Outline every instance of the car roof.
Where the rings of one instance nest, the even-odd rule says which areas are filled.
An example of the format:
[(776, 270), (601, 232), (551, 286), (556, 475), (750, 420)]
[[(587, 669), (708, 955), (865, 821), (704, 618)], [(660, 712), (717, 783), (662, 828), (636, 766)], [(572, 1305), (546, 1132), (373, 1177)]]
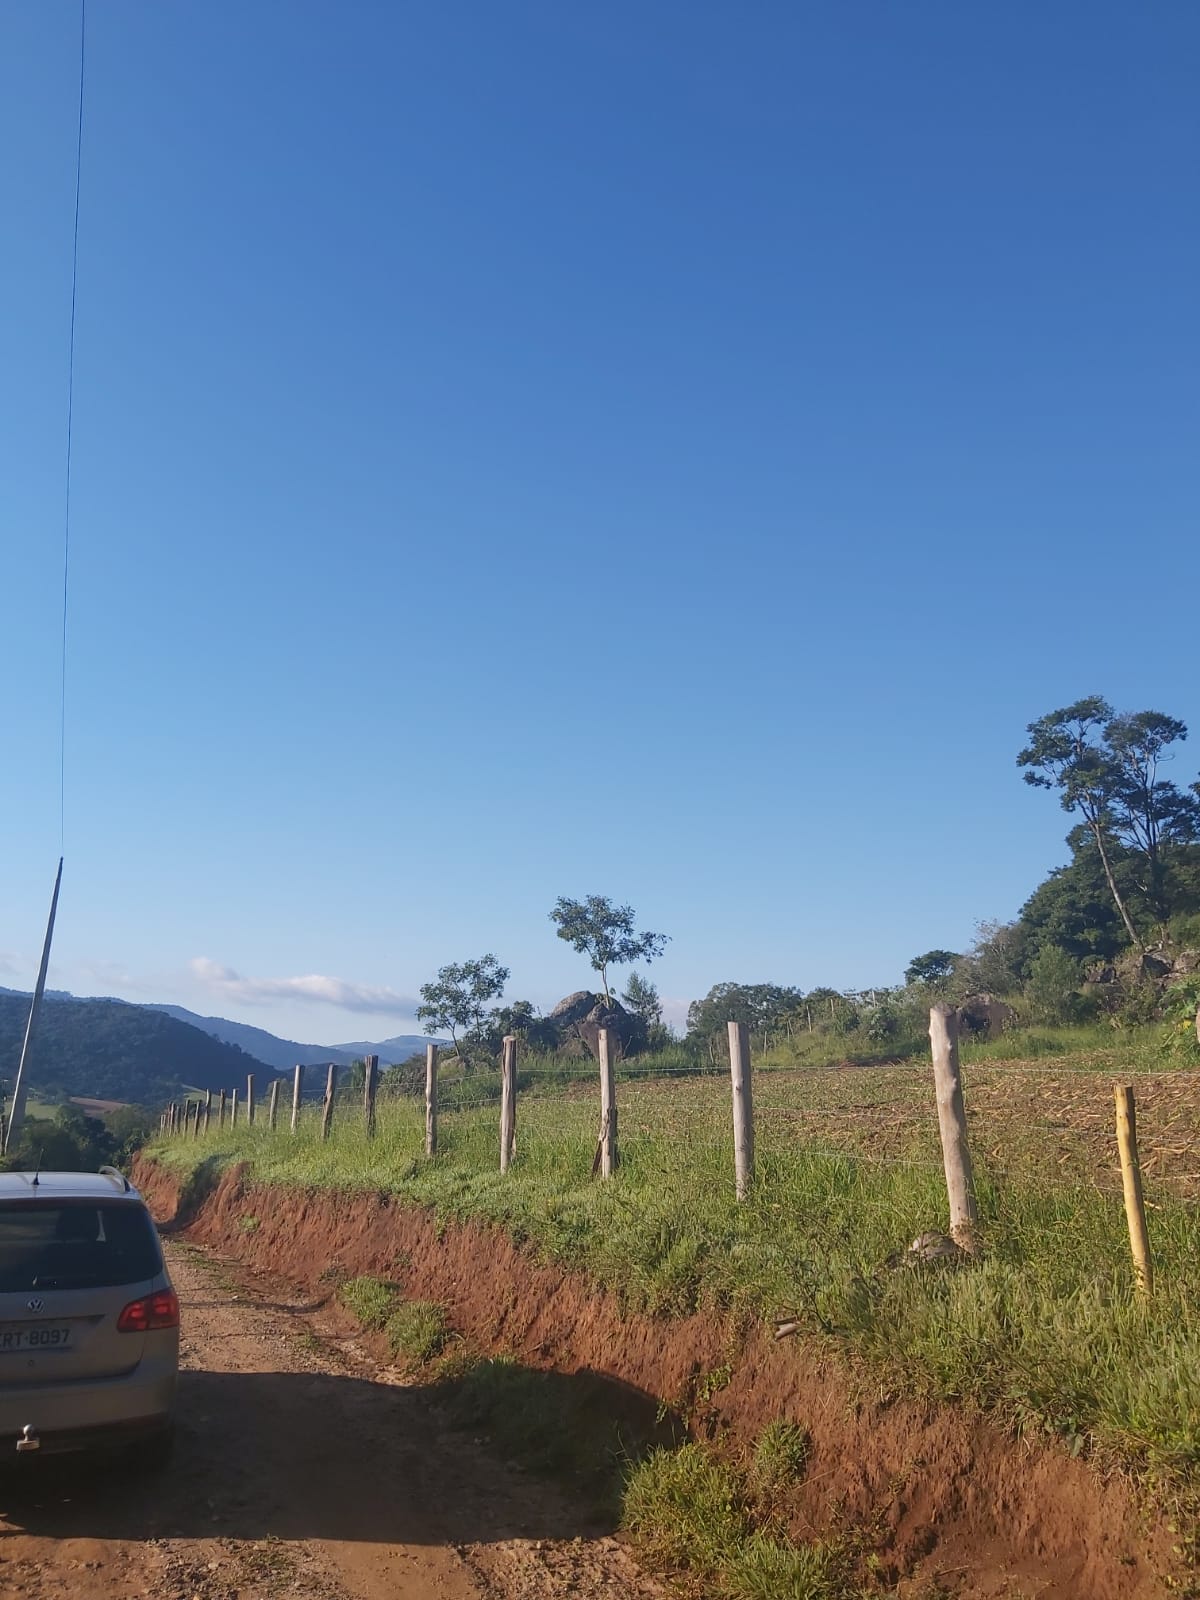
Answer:
[(24, 1171), (0, 1173), (0, 1205), (7, 1201), (43, 1198), (49, 1201), (65, 1199), (113, 1199), (141, 1202), (141, 1195), (116, 1168), (109, 1168), (97, 1173), (58, 1171)]

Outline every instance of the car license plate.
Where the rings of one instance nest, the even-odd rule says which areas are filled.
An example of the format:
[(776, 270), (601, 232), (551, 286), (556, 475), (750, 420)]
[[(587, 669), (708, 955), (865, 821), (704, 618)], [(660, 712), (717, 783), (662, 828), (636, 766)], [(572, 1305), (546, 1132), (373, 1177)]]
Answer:
[(0, 1325), (0, 1355), (38, 1350), (61, 1349), (70, 1346), (71, 1328), (60, 1324), (42, 1323)]

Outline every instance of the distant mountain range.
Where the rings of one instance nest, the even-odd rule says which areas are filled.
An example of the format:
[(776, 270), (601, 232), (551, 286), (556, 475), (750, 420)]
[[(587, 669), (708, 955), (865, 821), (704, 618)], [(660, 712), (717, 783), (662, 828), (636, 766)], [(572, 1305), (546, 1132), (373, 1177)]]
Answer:
[[(275, 1076), (268, 1067), (227, 1042), (152, 1009), (110, 999), (76, 999), (55, 994), (42, 1008), (29, 1065), (29, 1096), (35, 1101), (77, 1096), (156, 1106), (176, 1096), (184, 1085), (213, 1090), (244, 1084), (246, 1073), (261, 1070), (264, 1077)], [(29, 994), (8, 990), (0, 992), (0, 1080), (7, 1098), (17, 1071), (30, 1002)]]
[(279, 1070), (290, 1070), (297, 1064), (304, 1066), (346, 1065), (368, 1054), (378, 1054), (381, 1066), (404, 1061), (424, 1048), (431, 1041), (424, 1035), (401, 1035), (378, 1041), (355, 1041), (335, 1046), (307, 1044), (280, 1038), (260, 1028), (219, 1017), (202, 1016), (179, 1006), (156, 1004), (145, 1008), (166, 1014), (227, 1043), (234, 1044), (263, 1063)]
[[(259, 1073), (268, 1079), (299, 1064), (306, 1069), (305, 1076), (332, 1063), (342, 1067), (367, 1054), (378, 1054), (382, 1066), (404, 1061), (431, 1041), (421, 1035), (401, 1035), (378, 1041), (355, 1041), (333, 1047), (284, 1040), (260, 1028), (217, 1017), (205, 1017), (174, 1005), (139, 1005), (111, 998), (77, 998), (64, 991), (47, 991), (34, 1046), (30, 1091), (34, 1098), (71, 1095), (157, 1105), (177, 1095), (184, 1085), (217, 1090), (243, 1084), (247, 1073)], [(29, 993), (0, 987), (0, 1081), (7, 1095), (16, 1072), (31, 998)]]

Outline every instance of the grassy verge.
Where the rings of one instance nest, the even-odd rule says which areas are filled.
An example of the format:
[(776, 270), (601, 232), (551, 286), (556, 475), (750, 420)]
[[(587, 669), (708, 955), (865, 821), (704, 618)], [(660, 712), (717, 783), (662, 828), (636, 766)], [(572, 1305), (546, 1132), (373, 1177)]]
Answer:
[(754, 1473), (722, 1459), (700, 1444), (691, 1443), (674, 1450), (656, 1450), (631, 1471), (625, 1491), (625, 1524), (653, 1565), (670, 1570), (684, 1570), (704, 1583), (704, 1593), (733, 1600), (829, 1600), (863, 1591), (851, 1578), (854, 1565), (848, 1547), (839, 1543), (795, 1545), (784, 1535), (781, 1524), (755, 1486)]
[(366, 1329), (384, 1333), (395, 1357), (415, 1366), (431, 1360), (442, 1353), (449, 1331), (443, 1308), (435, 1303), (403, 1299), (395, 1287), (376, 1278), (363, 1276), (351, 1279), (342, 1285), (339, 1294), (343, 1303)]
[(1200, 1471), (1200, 1259), (1189, 1180), (1200, 1167), (1190, 1130), (1200, 1121), (1200, 1100), (1187, 1073), (1146, 1079), (1138, 1089), (1157, 1280), (1154, 1301), (1142, 1306), (1134, 1293), (1111, 1148), (1111, 1071), (1059, 1073), (1039, 1062), (967, 1068), (985, 1253), (969, 1268), (901, 1266), (905, 1244), (944, 1221), (945, 1197), (928, 1082), (918, 1069), (760, 1075), (757, 1083), (758, 1169), (753, 1196), (743, 1207), (733, 1202), (727, 1085), (716, 1079), (621, 1085), (622, 1168), (611, 1184), (591, 1180), (597, 1113), (591, 1090), (525, 1098), (518, 1112), (518, 1160), (505, 1179), (498, 1172), (496, 1113), (490, 1106), (444, 1116), (437, 1160), (423, 1158), (423, 1107), (404, 1099), (381, 1107), (378, 1139), (368, 1143), (349, 1105), (326, 1145), (309, 1117), (295, 1137), (247, 1127), (154, 1146), (152, 1155), (187, 1174), (201, 1162), (247, 1161), (259, 1181), (388, 1190), (451, 1219), (486, 1218), (564, 1267), (588, 1273), (634, 1308), (681, 1314), (703, 1305), (791, 1319), (864, 1359), (896, 1390), (995, 1407), (1023, 1428), (1059, 1434), (1075, 1452), (1095, 1445), (1193, 1482)]
[[(787, 1423), (770, 1424), (745, 1462), (731, 1460), (700, 1444), (683, 1441), (679, 1424), (661, 1414), (629, 1416), (615, 1397), (616, 1383), (595, 1373), (569, 1375), (528, 1368), (508, 1358), (467, 1359), (440, 1364), (442, 1402), (455, 1424), (489, 1440), (503, 1454), (583, 1498), (609, 1525), (620, 1523), (632, 1534), (648, 1564), (702, 1587), (715, 1600), (845, 1600), (864, 1591), (851, 1579), (857, 1564), (847, 1544), (796, 1545), (786, 1536), (786, 1498), (804, 1477), (810, 1451), (806, 1433)], [(399, 1300), (394, 1286), (375, 1278), (361, 1277), (343, 1283), (339, 1297), (366, 1328), (387, 1333), (395, 1349), (397, 1327), (410, 1335), (400, 1339), (414, 1367), (434, 1362), (443, 1348), (446, 1326), (441, 1307)]]

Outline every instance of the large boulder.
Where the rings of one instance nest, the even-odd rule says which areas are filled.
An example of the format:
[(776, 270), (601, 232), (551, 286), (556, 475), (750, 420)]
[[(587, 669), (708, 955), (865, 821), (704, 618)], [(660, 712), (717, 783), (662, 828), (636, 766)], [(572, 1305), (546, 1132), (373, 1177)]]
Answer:
[(1014, 1008), (1006, 1002), (988, 993), (980, 993), (966, 997), (957, 1008), (960, 1030), (966, 1036), (982, 1039), (996, 1037), (1005, 1030), (1015, 1025), (1017, 1018)]
[(645, 1023), (614, 1000), (611, 1005), (602, 1001), (574, 1025), (578, 1035), (593, 1059), (599, 1059), (599, 1034), (601, 1029), (609, 1030), (610, 1044), (615, 1042), (618, 1059), (634, 1053), (645, 1043)]
[(547, 1020), (555, 1026), (558, 1048), (566, 1052), (598, 1059), (598, 1042), (600, 1030), (607, 1027), (618, 1058), (632, 1054), (645, 1043), (645, 1026), (642, 1019), (629, 1012), (617, 1001), (608, 1002), (603, 996), (587, 991), (579, 991), (566, 997), (553, 1008)]
[(552, 1010), (546, 1019), (561, 1031), (565, 1031), (588, 1014), (604, 998), (589, 991), (577, 991), (563, 998)]

